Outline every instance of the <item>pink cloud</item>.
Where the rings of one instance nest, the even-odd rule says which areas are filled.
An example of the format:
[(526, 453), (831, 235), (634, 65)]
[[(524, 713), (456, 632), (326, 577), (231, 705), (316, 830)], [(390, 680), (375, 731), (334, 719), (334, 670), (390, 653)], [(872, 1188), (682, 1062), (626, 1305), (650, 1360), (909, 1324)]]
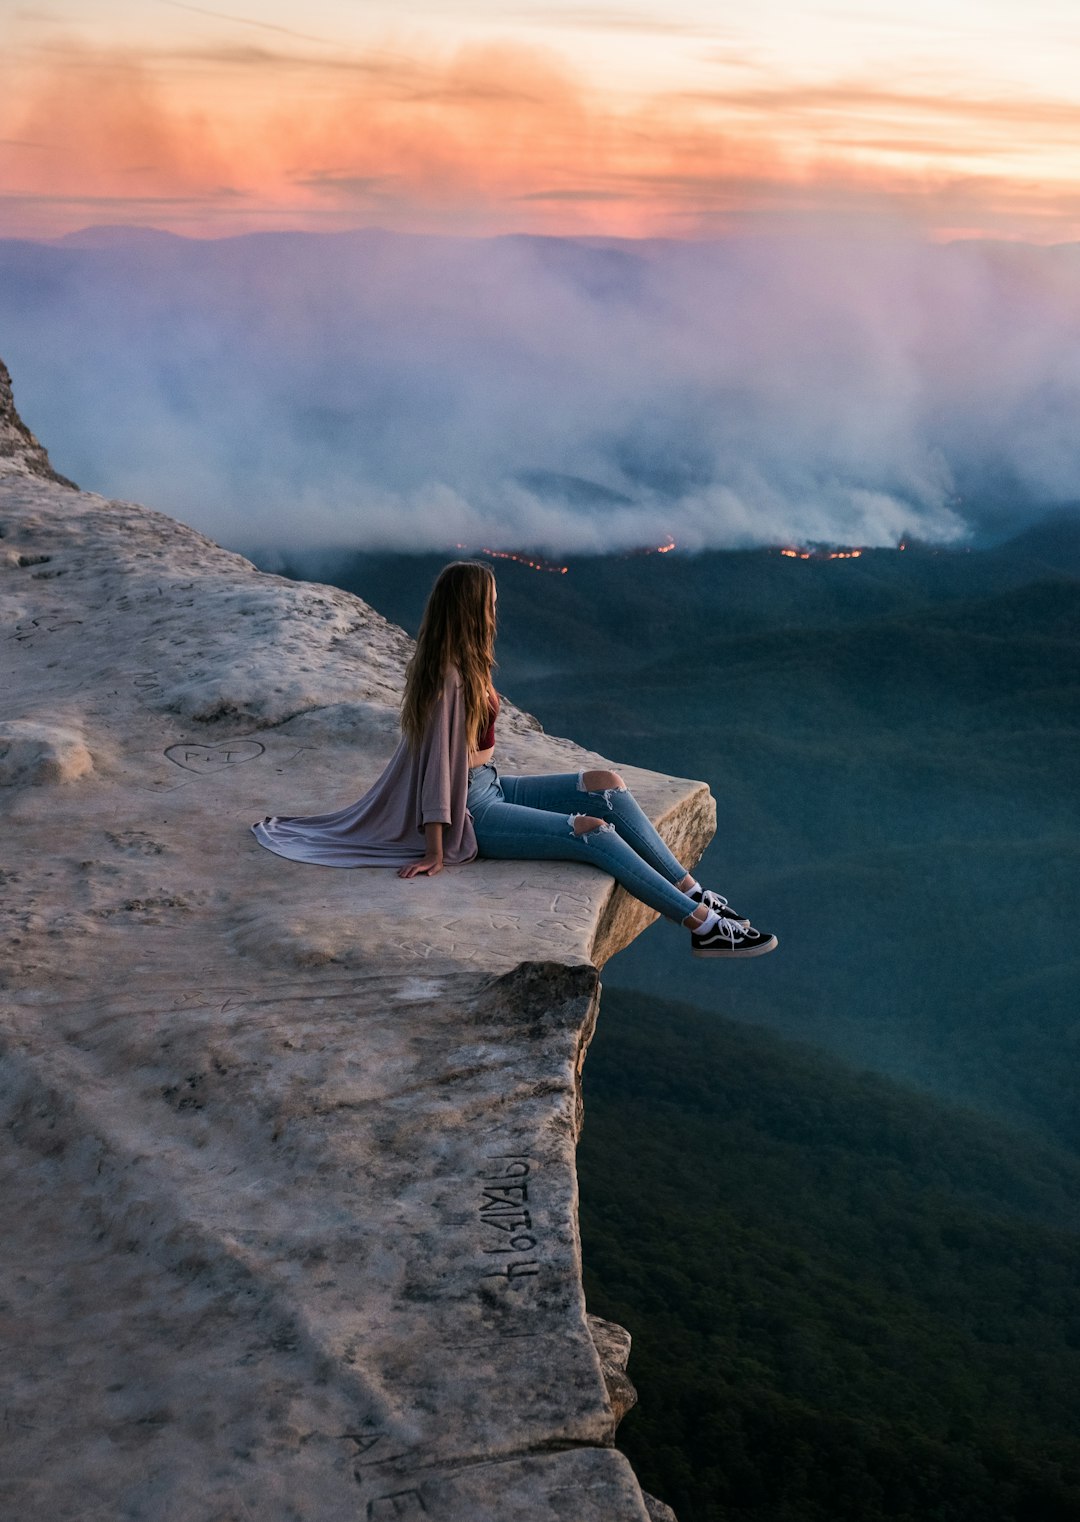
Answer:
[(613, 105), (551, 50), (507, 44), (473, 45), (443, 54), (387, 46), (352, 55), (286, 51), (261, 43), (202, 46), (140, 57), (56, 41), (40, 54), (37, 70), (0, 68), (0, 210), (6, 232), (61, 233), (110, 208), (109, 216), (198, 234), (242, 231), (253, 227), (349, 227), (370, 219), (402, 230), (489, 233), (520, 231), (695, 236), (754, 222), (804, 216), (894, 215), (938, 235), (972, 231), (1055, 239), (1077, 235), (1076, 198), (1042, 173), (1006, 167), (994, 155), (1021, 140), (1033, 149), (1074, 133), (1077, 109), (1064, 102), (956, 98), (922, 91), (880, 90), (856, 81), (809, 89), (755, 88), (708, 96), (696, 91)]

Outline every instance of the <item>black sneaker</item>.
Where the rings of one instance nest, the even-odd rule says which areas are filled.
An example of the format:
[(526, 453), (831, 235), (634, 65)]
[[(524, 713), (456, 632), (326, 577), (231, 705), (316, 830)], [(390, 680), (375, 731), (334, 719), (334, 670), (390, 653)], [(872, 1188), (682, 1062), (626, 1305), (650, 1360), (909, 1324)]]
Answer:
[(725, 918), (745, 926), (750, 924), (749, 918), (739, 914), (730, 907), (726, 898), (712, 890), (699, 888), (691, 891), (690, 896), (695, 899), (698, 903), (702, 903)]
[(700, 957), (752, 957), (772, 951), (778, 944), (776, 936), (770, 933), (763, 933), (751, 926), (727, 917), (721, 917), (711, 930), (704, 933), (691, 932), (691, 943), (692, 955)]

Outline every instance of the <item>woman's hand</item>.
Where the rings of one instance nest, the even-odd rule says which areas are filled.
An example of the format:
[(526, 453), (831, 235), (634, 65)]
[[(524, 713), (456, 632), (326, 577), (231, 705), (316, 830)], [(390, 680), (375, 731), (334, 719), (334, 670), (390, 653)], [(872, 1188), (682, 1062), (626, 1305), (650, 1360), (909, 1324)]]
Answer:
[(435, 856), (428, 854), (423, 860), (408, 865), (398, 869), (398, 876), (405, 879), (421, 874), (432, 876), (436, 875), (443, 870), (444, 862), (441, 855)]
[(398, 877), (411, 878), (420, 874), (434, 876), (443, 870), (444, 863), (443, 854), (443, 841), (444, 825), (440, 822), (432, 822), (425, 825), (425, 835), (426, 849), (424, 858), (420, 861), (398, 869)]

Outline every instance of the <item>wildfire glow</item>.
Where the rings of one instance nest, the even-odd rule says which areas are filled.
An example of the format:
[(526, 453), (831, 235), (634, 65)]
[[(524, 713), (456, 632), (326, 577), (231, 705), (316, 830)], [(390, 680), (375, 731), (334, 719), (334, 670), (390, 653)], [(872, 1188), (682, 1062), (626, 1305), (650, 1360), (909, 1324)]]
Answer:
[[(780, 549), (780, 553), (783, 557), (804, 560), (814, 559), (823, 560), (844, 560), (860, 558), (864, 552), (861, 548), (828, 551), (824, 550), (800, 549), (789, 547)], [(901, 550), (906, 546), (900, 545)]]
[[(512, 561), (536, 571), (562, 575), (568, 574), (569, 566), (549, 560), (539, 554), (500, 550), (484, 546), (476, 553), (493, 558)], [(676, 548), (676, 540), (668, 534), (662, 544), (644, 547), (628, 552), (633, 555), (668, 554)], [(456, 542), (455, 549), (468, 552), (469, 546), (461, 542)]]
[(481, 548), (480, 553), (489, 557), (508, 560), (524, 565), (533, 570), (563, 575), (568, 573), (568, 567), (547, 560), (541, 557), (518, 552), (501, 551), (489, 548)]

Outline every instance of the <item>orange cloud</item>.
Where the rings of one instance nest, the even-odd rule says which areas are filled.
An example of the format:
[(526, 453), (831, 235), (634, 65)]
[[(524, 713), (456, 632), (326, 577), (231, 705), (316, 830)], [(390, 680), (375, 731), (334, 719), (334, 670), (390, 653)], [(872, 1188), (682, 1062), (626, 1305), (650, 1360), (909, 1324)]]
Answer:
[(17, 110), (11, 104), (5, 113), (11, 136), (34, 141), (41, 146), (34, 155), (9, 150), (0, 156), (0, 184), (6, 201), (81, 206), (103, 201), (138, 205), (143, 202), (197, 202), (226, 192), (231, 160), (204, 119), (194, 112), (168, 106), (151, 74), (131, 58), (68, 49), (61, 60), (41, 71)]
[(1023, 141), (1031, 153), (1068, 135), (1076, 108), (1045, 100), (1028, 119), (1018, 103), (874, 90), (856, 82), (812, 89), (746, 89), (721, 95), (677, 94), (637, 103), (610, 99), (578, 77), (557, 52), (511, 44), (472, 45), (445, 56), (393, 44), (353, 56), (303, 49), (300, 38), (291, 52), (263, 43), (192, 48), (136, 57), (61, 43), (39, 51), (37, 71), (0, 65), (0, 227), (40, 236), (102, 221), (143, 223), (201, 235), (272, 227), (336, 228), (375, 223), (404, 230), (485, 233), (523, 231), (695, 236), (787, 217), (894, 214), (941, 233), (977, 232), (1062, 238), (1077, 232), (1076, 197), (1050, 173), (1010, 172), (1001, 154)]

